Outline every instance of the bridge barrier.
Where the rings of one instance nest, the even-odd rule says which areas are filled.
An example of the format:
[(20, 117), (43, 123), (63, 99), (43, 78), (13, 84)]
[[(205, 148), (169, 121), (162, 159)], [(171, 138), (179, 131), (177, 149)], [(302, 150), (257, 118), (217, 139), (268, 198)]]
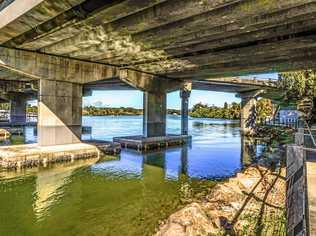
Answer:
[(286, 155), (287, 175), (286, 173), (287, 187), (286, 189), (287, 193), (286, 207), (287, 229), (287, 236), (308, 235), (308, 230), (307, 219), (308, 215), (307, 210), (307, 195), (306, 176), (305, 153), (303, 146), (294, 144), (287, 146)]

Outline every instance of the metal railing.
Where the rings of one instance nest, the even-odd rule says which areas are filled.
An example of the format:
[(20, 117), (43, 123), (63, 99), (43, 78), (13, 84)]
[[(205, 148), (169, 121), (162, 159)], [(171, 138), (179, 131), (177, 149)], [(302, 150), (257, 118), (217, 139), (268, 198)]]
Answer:
[[(10, 112), (8, 111), (6, 112), (0, 112), (0, 122), (10, 122)], [(38, 115), (36, 114), (38, 113), (26, 113), (26, 121), (29, 122), (37, 122)]]
[(308, 134), (305, 134), (305, 131), (304, 133), (304, 135), (307, 135), (310, 137), (314, 148), (316, 148), (316, 143), (315, 138), (310, 127), (309, 128), (309, 124), (304, 120), (304, 130), (305, 130), (305, 126), (308, 132)]
[(266, 125), (279, 126), (288, 127), (296, 129), (299, 128), (299, 121), (298, 119), (290, 118), (288, 119), (261, 119), (260, 122), (262, 125)]

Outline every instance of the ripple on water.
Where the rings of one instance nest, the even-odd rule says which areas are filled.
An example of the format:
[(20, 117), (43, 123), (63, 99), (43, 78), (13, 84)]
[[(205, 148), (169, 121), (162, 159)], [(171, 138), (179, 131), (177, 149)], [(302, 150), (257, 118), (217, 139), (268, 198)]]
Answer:
[[(38, 169), (26, 174), (9, 175), (5, 173), (0, 175), (0, 235), (151, 235), (160, 221), (180, 207), (188, 193), (202, 191), (202, 186), (213, 186), (213, 180), (232, 176), (242, 168), (243, 155), (239, 133), (239, 128), (231, 121), (191, 118), (189, 121), (190, 131), (193, 136), (192, 145), (143, 154), (132, 151), (123, 150), (119, 158), (110, 160), (103, 160), (96, 163), (81, 162), (75, 165), (63, 165)], [(137, 135), (142, 132), (142, 116), (133, 117), (83, 117), (83, 125), (92, 127), (92, 134), (83, 137), (96, 139), (111, 140), (113, 136)], [(180, 120), (178, 116), (168, 117), (168, 132), (180, 133)], [(28, 143), (36, 140), (33, 130), (27, 130), (25, 139)]]

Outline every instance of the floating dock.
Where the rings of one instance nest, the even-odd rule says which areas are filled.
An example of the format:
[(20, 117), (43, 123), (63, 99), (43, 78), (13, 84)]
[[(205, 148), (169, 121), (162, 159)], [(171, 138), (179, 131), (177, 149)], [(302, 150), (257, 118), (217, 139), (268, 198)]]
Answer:
[(178, 146), (186, 144), (190, 142), (191, 142), (191, 136), (187, 135), (171, 135), (170, 133), (170, 135), (158, 137), (153, 137), (135, 136), (117, 137), (113, 138), (113, 142), (118, 143), (124, 148), (128, 148), (135, 149), (139, 151), (143, 151), (157, 149), (165, 147), (174, 146)]
[(87, 144), (92, 145), (98, 148), (98, 150), (102, 152), (103, 154), (110, 155), (116, 155), (120, 153), (121, 151), (121, 146), (119, 143), (106, 141), (96, 140), (90, 140), (86, 141), (82, 141)]
[(7, 169), (13, 169), (20, 168), (37, 166), (41, 165), (45, 166), (49, 163), (53, 163), (67, 161), (76, 161), (74, 160), (93, 158), (100, 157), (102, 154), (113, 155), (120, 153), (120, 144), (103, 141), (98, 141), (94, 140), (92, 141), (88, 141), (84, 143), (73, 144), (59, 145), (53, 146), (41, 147), (36, 144), (16, 145), (8, 146), (4, 146), (0, 147), (0, 167)]

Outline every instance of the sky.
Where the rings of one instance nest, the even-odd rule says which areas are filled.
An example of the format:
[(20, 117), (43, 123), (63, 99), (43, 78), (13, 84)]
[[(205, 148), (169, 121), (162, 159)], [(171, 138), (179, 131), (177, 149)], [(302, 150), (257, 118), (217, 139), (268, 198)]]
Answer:
[[(129, 90), (130, 91), (94, 91), (92, 96), (83, 98), (83, 105), (87, 106), (91, 105), (99, 107), (127, 107), (142, 108), (143, 100), (143, 93), (137, 90), (133, 91)], [(226, 93), (209, 91), (193, 90), (190, 97), (189, 103), (189, 107), (192, 108), (192, 106), (200, 102), (204, 104), (214, 105), (219, 106), (223, 106), (224, 102), (230, 103), (235, 102), (240, 102), (240, 99), (236, 97), (236, 94), (232, 93)], [(170, 109), (180, 109), (181, 103), (179, 91), (168, 93), (167, 100), (167, 107)], [(250, 75), (246, 77), (268, 78), (277, 79), (277, 73), (272, 74)]]
[[(93, 91), (92, 96), (86, 97), (83, 98), (83, 105), (86, 106), (92, 105), (98, 107), (127, 107), (142, 108), (143, 100), (143, 93), (139, 91), (135, 90), (136, 91), (131, 90), (125, 91)], [(190, 97), (189, 102), (189, 108), (191, 108), (196, 104), (201, 102), (201, 103), (210, 105), (223, 106), (225, 102), (229, 103), (236, 102), (240, 102), (240, 98), (236, 98), (236, 94), (232, 93), (228, 93), (208, 91), (193, 90)], [(181, 105), (181, 99), (180, 101), (179, 91), (168, 93), (167, 100), (167, 105), (168, 109), (180, 109)], [(246, 77), (267, 78), (278, 79), (278, 73), (269, 73), (271, 74), (252, 75), (244, 76)], [(36, 101), (30, 101), (29, 104), (36, 105)]]

